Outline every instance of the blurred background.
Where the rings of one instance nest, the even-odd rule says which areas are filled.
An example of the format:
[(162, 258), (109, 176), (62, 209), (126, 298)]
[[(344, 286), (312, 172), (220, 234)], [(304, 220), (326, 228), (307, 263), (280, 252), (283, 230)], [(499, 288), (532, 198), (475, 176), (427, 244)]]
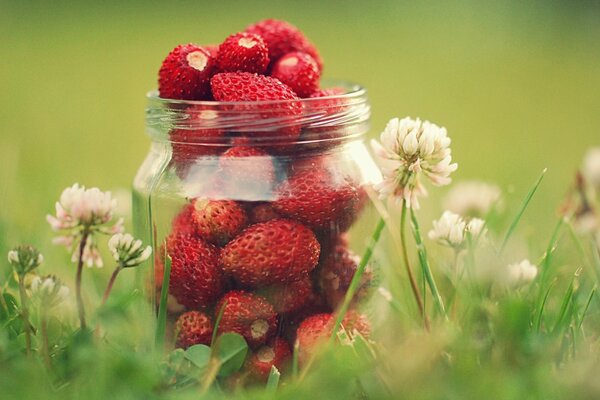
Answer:
[[(257, 1), (87, 2), (0, 1), (0, 251), (21, 242), (30, 242), (49, 252), (50, 231), (44, 219), (63, 188), (75, 182), (121, 193), (126, 199), (130, 183), (148, 148), (150, 139), (144, 134), (145, 93), (156, 86), (156, 74), (163, 58), (175, 45), (186, 42), (217, 43), (253, 22), (268, 17), (286, 19), (301, 28), (318, 46), (325, 61), (325, 77), (352, 80), (368, 87), (373, 108), (371, 137), (377, 136), (391, 116), (418, 116), (446, 126), (453, 141), (453, 156), (460, 166), (454, 180), (479, 179), (495, 182), (508, 191), (507, 203), (517, 205), (545, 166), (550, 170), (525, 220), (538, 230), (553, 225), (557, 208), (587, 147), (600, 144), (600, 4), (592, 1), (483, 2), (477, 1), (431, 2), (370, 1), (281, 1), (272, 3)], [(437, 211), (444, 189), (434, 189), (428, 207)], [(51, 254), (65, 255), (63, 249), (52, 249)]]

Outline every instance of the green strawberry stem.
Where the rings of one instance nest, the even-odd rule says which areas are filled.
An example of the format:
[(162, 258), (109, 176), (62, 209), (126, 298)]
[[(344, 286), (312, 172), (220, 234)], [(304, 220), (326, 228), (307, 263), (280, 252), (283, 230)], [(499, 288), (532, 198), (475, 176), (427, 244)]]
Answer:
[(82, 297), (81, 284), (82, 280), (83, 262), (83, 255), (86, 244), (88, 239), (89, 233), (88, 229), (84, 229), (79, 247), (78, 257), (78, 261), (76, 277), (76, 300), (81, 329), (86, 329), (86, 324), (85, 311)]
[(21, 303), (21, 315), (23, 322), (24, 329), (26, 342), (26, 353), (28, 357), (31, 356), (31, 326), (29, 320), (29, 313), (27, 301), (27, 296), (25, 288), (25, 281), (24, 283), (25, 275), (20, 273), (19, 278), (19, 292)]
[(333, 331), (330, 339), (333, 340), (342, 322), (355, 294), (359, 287), (362, 276), (371, 257), (374, 249), (378, 241), (385, 226), (385, 220), (380, 217), (380, 218), (365, 252), (350, 283), (349, 287), (345, 295), (343, 302), (338, 311)]
[[(400, 235), (402, 254), (406, 270), (414, 297), (415, 297), (420, 314), (423, 320), (424, 327), (429, 331), (430, 326), (425, 307), (421, 298), (410, 264), (406, 239), (406, 233), (405, 233), (407, 209), (406, 203), (403, 201), (401, 205), (402, 210), (401, 214)], [(425, 291), (423, 291), (423, 295), (425, 295)]]
[(165, 250), (163, 279), (162, 283), (160, 300), (158, 314), (157, 326), (155, 336), (155, 347), (163, 346), (166, 329), (166, 320), (168, 296), (169, 285), (170, 281), (171, 267), (171, 259)]
[(436, 306), (441, 315), (443, 315), (446, 320), (447, 316), (443, 301), (439, 292), (431, 271), (426, 251), (420, 231), (419, 224), (413, 209), (411, 208), (410, 210), (413, 235), (417, 246), (418, 257), (424, 276), (432, 294), (433, 299)]

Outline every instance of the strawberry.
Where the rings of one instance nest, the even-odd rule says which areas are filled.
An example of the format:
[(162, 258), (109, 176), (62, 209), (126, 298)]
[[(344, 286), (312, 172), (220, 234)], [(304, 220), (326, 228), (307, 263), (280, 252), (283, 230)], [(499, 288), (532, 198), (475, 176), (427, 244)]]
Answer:
[[(360, 257), (355, 254), (344, 245), (336, 245), (332, 252), (328, 254), (320, 264), (317, 271), (318, 285), (328, 304), (331, 308), (336, 309), (342, 302), (360, 261)], [(360, 285), (355, 295), (353, 300), (357, 301), (365, 297), (371, 284), (372, 276), (372, 271), (368, 265), (361, 279)]]
[(195, 104), (188, 107), (185, 111), (185, 116), (170, 133), (170, 139), (172, 150), (172, 161), (179, 176), (183, 178), (189, 167), (200, 157), (205, 157), (216, 156), (222, 151), (222, 147), (218, 145), (220, 140), (224, 137), (225, 132), (216, 125), (216, 121), (217, 115), (215, 111), (204, 106)]
[(276, 332), (277, 326), (277, 315), (273, 307), (267, 300), (260, 296), (244, 291), (230, 291), (220, 299), (215, 308), (215, 313), (223, 312), (218, 329), (218, 333), (234, 332), (243, 336), (251, 347), (256, 347), (263, 344)]
[(252, 225), (225, 246), (221, 254), (221, 265), (224, 272), (230, 275), (241, 284), (254, 287), (274, 284), (292, 282), (300, 279), (314, 269), (318, 260), (320, 250), (320, 246), (312, 231), (298, 222), (284, 219), (275, 219), (267, 222)]
[(194, 207), (192, 203), (186, 203), (181, 209), (177, 215), (173, 219), (171, 225), (171, 236), (182, 234), (187, 234), (192, 235), (195, 233), (196, 229), (193, 219)]
[[(316, 314), (305, 319), (298, 327), (296, 337), (296, 341), (299, 351), (298, 356), (301, 363), (307, 362), (317, 347), (331, 336), (335, 322), (335, 315), (326, 313)], [(362, 336), (368, 337), (370, 334), (370, 323), (366, 317), (354, 311), (349, 311), (343, 320), (342, 325), (346, 331), (350, 333), (355, 330), (359, 332)]]
[(323, 68), (323, 63), (316, 48), (297, 27), (285, 21), (270, 19), (266, 19), (249, 26), (244, 31), (256, 34), (262, 37), (269, 51), (269, 57), (272, 65), (280, 58), (288, 53), (296, 51), (302, 51), (312, 56), (316, 62), (321, 72)]
[(312, 98), (333, 97), (342, 95), (346, 93), (346, 89), (342, 87), (332, 87), (330, 88), (323, 88), (319, 89), (312, 93), (309, 97)]
[(177, 319), (175, 328), (176, 346), (185, 349), (193, 345), (200, 344), (209, 345), (211, 341), (213, 330), (213, 325), (210, 317), (203, 313), (198, 311), (190, 311), (185, 313), (184, 313)]
[(297, 220), (316, 230), (335, 228), (342, 232), (348, 229), (354, 220), (359, 202), (359, 196), (357, 188), (345, 177), (334, 174), (322, 166), (314, 163), (311, 168), (303, 165), (286, 181), (277, 188), (277, 199), (273, 204), (274, 209), (283, 215)]
[(219, 45), (217, 44), (211, 44), (207, 45), (204, 45), (202, 46), (204, 49), (208, 51), (211, 57), (216, 60), (219, 48)]
[(198, 235), (205, 240), (213, 244), (221, 246), (227, 243), (235, 236), (246, 226), (247, 218), (245, 210), (236, 202), (231, 200), (211, 200), (200, 198), (192, 201), (193, 207), (192, 218)]
[(283, 338), (274, 338), (265, 345), (262, 346), (247, 359), (245, 365), (245, 369), (251, 377), (261, 381), (266, 381), (270, 373), (272, 366), (274, 366), (281, 372), (287, 367), (287, 363), (290, 361), (292, 353), (289, 345)]
[(267, 203), (260, 203), (252, 208), (249, 213), (249, 218), (251, 223), (257, 223), (269, 221), (273, 219), (282, 218), (273, 208), (271, 204)]
[(219, 72), (249, 72), (263, 74), (269, 64), (268, 50), (262, 38), (255, 34), (245, 32), (241, 32), (230, 36), (219, 46), (218, 53), (216, 58), (217, 68)]
[(218, 265), (219, 249), (213, 245), (191, 235), (179, 234), (169, 236), (167, 243), (167, 249), (172, 261), (169, 290), (179, 303), (189, 308), (198, 308), (208, 306), (218, 298), (224, 287), (224, 279)]
[[(229, 102), (269, 102), (265, 104), (243, 104), (232, 106), (233, 110), (242, 113), (245, 117), (239, 126), (235, 126), (231, 130), (246, 131), (265, 137), (282, 137), (289, 141), (297, 138), (300, 132), (300, 126), (293, 121), (302, 114), (302, 106), (296, 94), (288, 87), (275, 78), (246, 72), (232, 72), (215, 74), (211, 80), (212, 93), (216, 101)], [(274, 124), (281, 125), (281, 129), (273, 129)], [(274, 123), (272, 119), (281, 119), (281, 122)]]
[(159, 72), (159, 93), (162, 98), (189, 100), (205, 100), (210, 93), (210, 78), (214, 71), (214, 60), (206, 49), (194, 44), (187, 44), (175, 47), (168, 55), (163, 62)]
[[(234, 145), (222, 154), (219, 160), (218, 180), (221, 186), (230, 197), (249, 201), (254, 200), (261, 200), (272, 193), (275, 179), (275, 171), (273, 159), (268, 153), (260, 148), (246, 145)], [(241, 142), (239, 140), (234, 143)]]
[(308, 97), (318, 89), (320, 76), (319, 68), (315, 60), (308, 54), (301, 52), (292, 52), (285, 55), (275, 62), (272, 71), (271, 76), (279, 80), (290, 87), (298, 96), (303, 98)]
[(299, 310), (309, 303), (314, 295), (312, 282), (310, 278), (307, 276), (297, 281), (284, 284), (278, 284), (262, 288), (256, 292), (263, 296), (273, 305), (275, 310), (278, 314), (293, 313)]

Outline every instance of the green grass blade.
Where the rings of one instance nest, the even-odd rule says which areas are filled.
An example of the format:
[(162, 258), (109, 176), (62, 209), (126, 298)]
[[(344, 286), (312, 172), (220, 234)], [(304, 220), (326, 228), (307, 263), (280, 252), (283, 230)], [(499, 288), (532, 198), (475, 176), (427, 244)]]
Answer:
[(212, 348), (216, 340), (217, 336), (218, 329), (226, 306), (227, 304), (227, 300), (225, 300), (219, 311), (215, 321), (215, 323), (213, 327), (213, 331), (211, 341), (211, 346)]
[(419, 224), (413, 209), (410, 209), (412, 231), (417, 247), (419, 261), (426, 281), (432, 294), (433, 300), (440, 314), (447, 318), (446, 312), (442, 298), (439, 292), (432, 273), (429, 263), (426, 250), (421, 236)]
[(536, 192), (542, 181), (544, 176), (547, 171), (546, 167), (542, 172), (537, 180), (526, 196), (521, 205), (505, 236), (500, 249), (500, 253), (502, 253), (508, 241), (512, 235), (522, 217), (530, 202)]
[(266, 388), (267, 392), (271, 392), (272, 393), (276, 391), (278, 387), (281, 375), (279, 371), (274, 364), (271, 368), (266, 385)]
[(549, 295), (552, 289), (556, 283), (556, 281), (553, 281), (548, 287), (541, 301), (541, 303), (538, 308), (538, 313), (537, 311), (536, 319), (534, 324), (536, 333), (537, 332), (538, 334), (540, 331), (543, 314)]
[(298, 376), (299, 364), (298, 357), (299, 349), (299, 345), (297, 341), (294, 344), (293, 348), (292, 363), (292, 376), (295, 378), (299, 377)]
[(584, 320), (587, 314), (589, 307), (597, 289), (597, 284), (595, 284), (591, 290), (585, 305), (581, 316), (579, 320), (578, 326), (578, 330), (581, 329)]
[(164, 258), (164, 268), (163, 277), (159, 307), (157, 324), (155, 338), (155, 345), (157, 348), (162, 347), (165, 338), (168, 295), (171, 270), (171, 259), (166, 250), (165, 249)]
[(566, 316), (567, 316), (567, 311), (569, 310), (569, 306), (573, 297), (574, 292), (575, 282), (576, 276), (574, 276), (571, 281), (567, 290), (563, 298), (560, 309), (553, 328), (552, 331), (553, 334), (557, 333), (560, 327), (562, 326)]
[(350, 283), (349, 287), (344, 297), (344, 299), (337, 313), (335, 324), (331, 335), (330, 340), (334, 340), (335, 337), (354, 296), (360, 285), (360, 282), (363, 275), (373, 253), (375, 247), (378, 242), (382, 232), (385, 226), (385, 222), (383, 218), (379, 218), (379, 220), (368, 245)]

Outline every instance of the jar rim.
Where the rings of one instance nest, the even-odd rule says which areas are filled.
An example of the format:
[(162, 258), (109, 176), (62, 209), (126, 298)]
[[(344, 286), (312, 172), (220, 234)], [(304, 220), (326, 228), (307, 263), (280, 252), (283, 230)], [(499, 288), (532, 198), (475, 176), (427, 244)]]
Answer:
[(240, 106), (263, 106), (273, 104), (281, 104), (298, 102), (305, 103), (316, 102), (324, 100), (350, 100), (363, 97), (367, 95), (367, 91), (365, 87), (349, 81), (325, 80), (328, 88), (341, 87), (349, 90), (341, 94), (331, 95), (320, 97), (301, 98), (292, 100), (280, 100), (225, 102), (213, 100), (189, 100), (173, 99), (160, 97), (157, 88), (146, 93), (146, 98), (151, 102), (155, 102), (163, 106), (175, 105), (176, 106), (194, 105), (217, 106), (231, 106), (235, 105)]
[(154, 141), (166, 141), (183, 143), (228, 145), (232, 137), (242, 136), (259, 145), (265, 145), (270, 143), (339, 140), (360, 136), (367, 132), (370, 115), (370, 106), (365, 88), (355, 83), (334, 80), (324, 82), (326, 88), (343, 88), (343, 93), (328, 96), (287, 100), (225, 102), (198, 100), (181, 100), (160, 98), (156, 90), (147, 93), (148, 104), (146, 111), (146, 131)]

